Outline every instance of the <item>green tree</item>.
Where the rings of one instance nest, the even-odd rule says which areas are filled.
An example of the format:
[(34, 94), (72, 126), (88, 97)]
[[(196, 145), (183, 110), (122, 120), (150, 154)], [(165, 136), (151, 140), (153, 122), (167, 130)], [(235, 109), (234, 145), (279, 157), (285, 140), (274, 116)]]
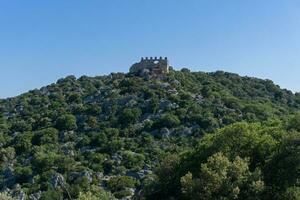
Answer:
[(31, 178), (33, 174), (33, 172), (31, 168), (27, 166), (28, 167), (16, 167), (15, 170), (16, 178), (19, 183), (24, 183), (28, 181), (30, 177)]
[(287, 189), (284, 193), (281, 198), (281, 200), (300, 200), (300, 187), (294, 187), (296, 186), (292, 187), (287, 188)]
[(30, 152), (32, 146), (32, 142), (33, 134), (30, 132), (25, 132), (27, 133), (19, 134), (17, 135), (14, 140), (14, 143), (17, 154), (27, 153)]
[(56, 127), (60, 130), (73, 130), (77, 129), (76, 117), (74, 115), (70, 114), (66, 114), (64, 115), (63, 115), (57, 118), (56, 123)]
[(299, 181), (300, 181), (300, 133), (295, 133), (285, 137), (282, 142), (280, 146), (273, 156), (271, 160), (267, 164), (265, 171), (265, 178), (268, 185), (274, 187), (278, 191), (284, 191), (288, 188), (296, 186), (296, 187), (300, 187)]
[(242, 199), (244, 200), (249, 199), (253, 200), (260, 199), (261, 195), (264, 190), (264, 184), (260, 176), (260, 172), (249, 172), (248, 161), (237, 156), (233, 161), (231, 161), (221, 153), (217, 153), (212, 156), (208, 159), (207, 163), (201, 165), (199, 174), (195, 178), (190, 172), (181, 178), (181, 190), (184, 198), (189, 200), (224, 199)]
[(295, 115), (289, 119), (287, 126), (287, 128), (291, 130), (295, 130), (299, 132), (300, 132), (300, 113), (299, 113)]
[[(136, 184), (136, 180), (130, 177), (126, 176), (122, 176), (118, 177), (115, 177), (111, 179), (108, 181), (108, 185), (112, 192), (114, 193), (118, 193), (122, 191), (127, 191), (128, 188), (134, 188)], [(126, 196), (119, 195), (119, 198), (125, 197)], [(123, 194), (127, 194), (126, 192)]]
[(13, 198), (5, 193), (0, 193), (0, 200), (15, 200), (17, 199)]
[(177, 177), (178, 171), (178, 167), (180, 163), (180, 158), (178, 155), (174, 154), (175, 155), (170, 155), (165, 158), (160, 164), (155, 171), (155, 178), (154, 182), (150, 182), (144, 189), (144, 194), (143, 194), (146, 198), (147, 199), (169, 199), (170, 197), (174, 197), (174, 199), (178, 198), (178, 186), (180, 190), (180, 184), (175, 181)]
[(254, 167), (258, 165), (264, 165), (266, 159), (270, 156), (280, 143), (280, 139), (284, 133), (280, 127), (264, 127), (260, 124), (235, 123), (219, 130), (214, 134), (206, 135), (201, 141), (199, 148), (198, 155), (205, 159), (213, 154), (218, 152), (222, 152), (230, 158), (235, 158), (237, 155), (243, 158), (250, 157), (250, 164)]
[(11, 130), (18, 132), (31, 131), (32, 128), (30, 123), (27, 122), (23, 120), (20, 120), (13, 122), (11, 128)]
[(36, 132), (33, 138), (33, 142), (35, 145), (52, 144), (50, 143), (56, 144), (58, 141), (58, 130), (54, 128), (48, 128), (40, 130)]
[(170, 114), (164, 114), (159, 120), (157, 123), (158, 128), (159, 127), (163, 127), (172, 128), (178, 126), (180, 124), (180, 120), (179, 119), (176, 115)]
[(52, 190), (48, 190), (43, 193), (42, 192), (41, 200), (61, 200), (65, 199), (63, 197), (63, 193), (62, 191), (54, 190), (50, 189)]
[(80, 192), (77, 200), (115, 200), (115, 198), (111, 193), (106, 191), (103, 189), (93, 185), (91, 188), (91, 191), (85, 192)]
[(142, 113), (141, 110), (142, 109), (136, 108), (125, 108), (122, 112), (120, 116), (120, 123), (125, 124), (135, 123), (140, 117)]

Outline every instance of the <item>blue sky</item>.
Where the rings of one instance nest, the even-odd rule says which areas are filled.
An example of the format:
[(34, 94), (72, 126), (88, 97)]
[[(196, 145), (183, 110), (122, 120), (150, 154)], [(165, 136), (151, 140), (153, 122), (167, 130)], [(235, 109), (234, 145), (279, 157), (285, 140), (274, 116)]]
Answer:
[(195, 71), (209, 71), (222, 70), (272, 80), (281, 86), (296, 91), (300, 91), (300, 1), (296, 0), (204, 0), (90, 0), (53, 0), (49, 1), (33, 0), (0, 0), (0, 98), (14, 96), (26, 91), (46, 85), (55, 81), (59, 78), (72, 74), (78, 76), (107, 74), (111, 72), (126, 72), (132, 63), (138, 60), (142, 56), (168, 56), (175, 69), (187, 67)]

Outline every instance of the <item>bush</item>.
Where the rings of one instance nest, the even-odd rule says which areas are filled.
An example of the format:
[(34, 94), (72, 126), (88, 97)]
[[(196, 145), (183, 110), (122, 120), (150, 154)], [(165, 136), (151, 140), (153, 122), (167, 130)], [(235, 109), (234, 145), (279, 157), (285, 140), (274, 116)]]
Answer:
[(35, 132), (35, 134), (33, 138), (33, 144), (37, 145), (50, 144), (52, 143), (55, 144), (58, 142), (58, 130), (54, 128), (46, 128), (48, 129), (43, 129), (39, 131)]
[(180, 120), (179, 119), (176, 115), (170, 114), (166, 114), (164, 115), (160, 118), (156, 124), (157, 127), (164, 128), (162, 127), (172, 128), (178, 126), (180, 124)]
[(0, 193), (0, 200), (17, 200), (13, 198), (5, 193)]
[(136, 180), (130, 177), (126, 176), (121, 176), (119, 177), (115, 177), (108, 181), (108, 185), (112, 192), (116, 192), (121, 191), (127, 188), (134, 188), (136, 183)]
[(23, 120), (19, 120), (13, 123), (11, 128), (13, 131), (18, 132), (31, 131), (32, 128), (30, 123), (27, 122)]
[(140, 118), (141, 114), (142, 114), (141, 109), (137, 108), (125, 108), (122, 112), (120, 118), (120, 123), (123, 124), (127, 124), (134, 123)]
[(56, 127), (60, 130), (73, 130), (77, 129), (76, 119), (74, 115), (70, 114), (66, 114), (64, 115), (63, 115), (57, 118), (56, 123)]
[(63, 200), (63, 193), (62, 191), (54, 190), (47, 190), (46, 192), (42, 193), (41, 200)]
[(261, 195), (264, 190), (264, 183), (260, 179), (260, 173), (256, 172), (252, 173), (249, 170), (248, 164), (247, 160), (236, 157), (232, 162), (221, 153), (217, 153), (208, 159), (207, 163), (201, 165), (199, 175), (197, 178), (194, 178), (192, 173), (188, 173), (181, 178), (181, 191), (185, 199), (190, 200), (222, 199), (260, 199)]

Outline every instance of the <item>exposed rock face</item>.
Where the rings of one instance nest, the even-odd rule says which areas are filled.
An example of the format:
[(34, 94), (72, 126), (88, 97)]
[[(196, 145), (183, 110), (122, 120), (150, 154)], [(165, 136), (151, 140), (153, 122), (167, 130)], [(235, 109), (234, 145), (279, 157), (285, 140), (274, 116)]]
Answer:
[(160, 130), (156, 130), (151, 132), (151, 135), (155, 137), (162, 138), (169, 138), (171, 136), (172, 132), (167, 128), (163, 128)]
[(162, 137), (164, 138), (168, 138), (170, 135), (170, 130), (167, 128), (162, 128), (160, 132)]
[(168, 110), (170, 110), (175, 109), (179, 107), (180, 106), (175, 103), (172, 103), (172, 102), (168, 100), (162, 99), (159, 104), (159, 110), (162, 112)]
[(193, 135), (192, 134), (192, 128), (185, 127), (180, 131), (180, 135), (187, 136)]
[(42, 195), (42, 192), (40, 191), (37, 193), (36, 193), (29, 195), (29, 200), (40, 200)]
[(71, 172), (69, 176), (71, 180), (74, 180), (80, 178), (86, 178), (89, 183), (91, 183), (93, 180), (93, 174), (91, 172), (87, 171), (82, 171), (84, 172)]
[(143, 170), (135, 171), (128, 171), (126, 174), (126, 176), (132, 177), (138, 180), (140, 180), (144, 178), (148, 175), (153, 173), (151, 170), (147, 169), (141, 169)]
[(54, 175), (53, 176), (51, 180), (51, 186), (55, 189), (59, 188), (60, 187), (64, 187), (65, 183), (65, 179), (64, 179), (63, 175), (62, 175), (58, 173)]
[(25, 192), (24, 192), (19, 184), (17, 184), (13, 186), (13, 189), (6, 188), (6, 189), (2, 191), (0, 191), (5, 193), (12, 197), (14, 198), (12, 199), (21, 200), (26, 200), (26, 196)]
[(163, 59), (162, 57), (158, 58), (157, 57), (148, 59), (148, 57), (144, 58), (141, 58), (141, 60), (139, 63), (135, 63), (130, 69), (130, 73), (147, 78), (149, 78), (149, 76), (158, 75), (168, 74), (170, 69), (169, 62), (167, 58), (165, 58)]

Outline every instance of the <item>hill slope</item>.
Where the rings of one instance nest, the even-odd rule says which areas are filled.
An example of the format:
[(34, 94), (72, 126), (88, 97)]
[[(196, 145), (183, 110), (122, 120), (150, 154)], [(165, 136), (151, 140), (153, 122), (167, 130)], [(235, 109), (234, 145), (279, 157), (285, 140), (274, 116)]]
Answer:
[(222, 72), (209, 73), (197, 72), (190, 72), (186, 69), (181, 71), (174, 71), (163, 77), (146, 80), (140, 77), (128, 74), (116, 73), (106, 76), (77, 78), (70, 76), (59, 80), (54, 84), (26, 93), (14, 98), (0, 100), (0, 145), (1, 149), (0, 190), (5, 189), (16, 196), (25, 195), (31, 195), (32, 199), (40, 196), (45, 199), (77, 198), (80, 193), (90, 191), (103, 195), (109, 200), (111, 193), (118, 198), (134, 195), (146, 184), (154, 169), (167, 155), (179, 153), (193, 149), (198, 146), (198, 142), (204, 135), (236, 122), (261, 122), (274, 119), (282, 119), (289, 115), (296, 113), (300, 107), (300, 96), (287, 90), (282, 90), (271, 81), (239, 76), (235, 74)]

